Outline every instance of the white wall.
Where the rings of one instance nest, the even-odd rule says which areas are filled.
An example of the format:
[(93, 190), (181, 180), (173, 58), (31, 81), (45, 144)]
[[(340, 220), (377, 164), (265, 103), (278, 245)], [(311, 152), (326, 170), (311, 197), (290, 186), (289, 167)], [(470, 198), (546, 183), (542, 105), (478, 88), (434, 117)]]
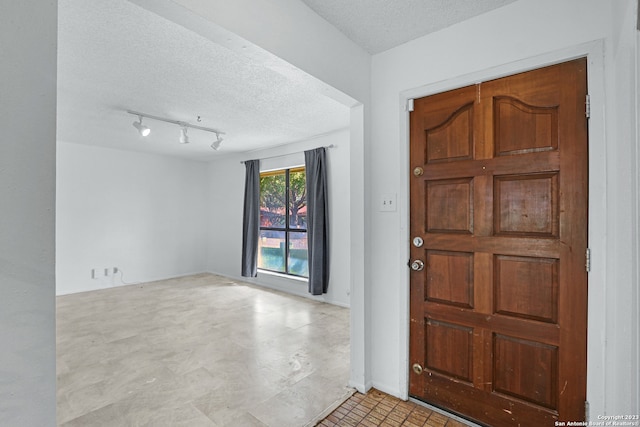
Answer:
[[(640, 116), (640, 27), (636, 35), (636, 55), (635, 59), (636, 77), (636, 102), (635, 117)], [(636, 200), (635, 209), (635, 238), (633, 259), (640, 260), (640, 198)], [(635, 187), (636, 195), (640, 190), (640, 120), (637, 120), (636, 127), (636, 136), (635, 141), (636, 153), (635, 170), (636, 172)], [(635, 285), (635, 307), (640, 307), (640, 266), (636, 262), (634, 271)], [(637, 308), (634, 312), (636, 317), (634, 323), (639, 331), (640, 329), (640, 314)], [(638, 342), (636, 348), (636, 366), (640, 365), (640, 342)], [(637, 396), (640, 396), (640, 381), (637, 382), (635, 392)], [(636, 402), (636, 407), (640, 407), (640, 402)]]
[(607, 313), (605, 327), (605, 340), (602, 344), (606, 350), (604, 376), (605, 386), (602, 392), (606, 410), (611, 414), (625, 413), (634, 409), (636, 414), (640, 408), (639, 354), (638, 291), (640, 284), (638, 277), (638, 265), (640, 261), (638, 254), (638, 166), (636, 162), (639, 149), (637, 127), (640, 123), (637, 106), (638, 94), (638, 52), (636, 24), (637, 14), (637, 0), (612, 1), (612, 35), (608, 45), (607, 65), (610, 70), (606, 83), (607, 97), (606, 109), (610, 124), (607, 128), (607, 138), (615, 147), (607, 150), (606, 166), (608, 171), (606, 187), (607, 231), (611, 237), (606, 241), (606, 263), (607, 279), (605, 296)]
[[(207, 233), (207, 195), (208, 187), (207, 164), (162, 156), (131, 152), (71, 143), (59, 142), (57, 153), (56, 253), (57, 295), (66, 294), (122, 285), (121, 274), (103, 276), (103, 268), (118, 267), (123, 272), (125, 282), (145, 282), (206, 271)], [(98, 268), (101, 275), (96, 279), (91, 279), (91, 271)]]
[[(633, 110), (624, 109), (633, 99), (633, 60), (637, 54), (628, 46), (635, 35), (624, 15), (635, 16), (631, 0), (626, 0), (619, 14), (612, 17), (611, 3), (597, 0), (521, 0), (507, 6), (374, 56), (372, 62), (372, 124), (371, 169), (377, 172), (371, 175), (371, 197), (374, 201), (382, 193), (399, 193), (402, 209), (396, 213), (381, 213), (371, 206), (371, 258), (368, 265), (371, 270), (371, 328), (377, 332), (371, 335), (371, 375), (374, 386), (398, 396), (407, 396), (408, 273), (405, 266), (408, 254), (407, 213), (407, 118), (402, 101), (410, 94), (423, 96), (436, 87), (441, 91), (505, 73), (543, 65), (547, 62), (567, 59), (584, 49), (582, 43), (604, 39), (607, 88), (606, 101), (602, 89), (602, 60), (595, 52), (590, 59), (590, 83), (593, 87), (590, 151), (591, 194), (590, 215), (590, 244), (593, 250), (593, 268), (590, 277), (588, 398), (592, 415), (638, 412), (638, 323), (633, 321), (634, 285), (632, 276), (637, 260), (637, 242), (632, 236), (637, 235), (637, 191), (629, 193), (628, 184), (637, 179), (637, 165), (632, 165), (630, 159), (636, 158), (630, 132), (638, 123)], [(619, 47), (614, 49), (612, 36), (613, 28), (618, 31)], [(615, 132), (611, 129), (621, 125), (623, 130)]]
[[(209, 178), (211, 185), (209, 192), (209, 217), (210, 225), (208, 267), (211, 272), (322, 301), (349, 307), (350, 300), (350, 239), (349, 226), (350, 204), (349, 147), (349, 130), (344, 130), (310, 140), (279, 147), (269, 150), (262, 150), (240, 156), (232, 156), (209, 163)], [(241, 278), (242, 225), (245, 167), (240, 161), (273, 156), (284, 156), (263, 160), (261, 170), (305, 164), (301, 151), (332, 144), (336, 146), (327, 150), (331, 254), (330, 265), (330, 278), (327, 295), (312, 297), (308, 292), (307, 282), (258, 272), (258, 278)]]
[(26, 0), (2, 2), (0, 17), (0, 149), (0, 297), (0, 426), (49, 426), (55, 424), (55, 308), (54, 251), (56, 83), (57, 1)]

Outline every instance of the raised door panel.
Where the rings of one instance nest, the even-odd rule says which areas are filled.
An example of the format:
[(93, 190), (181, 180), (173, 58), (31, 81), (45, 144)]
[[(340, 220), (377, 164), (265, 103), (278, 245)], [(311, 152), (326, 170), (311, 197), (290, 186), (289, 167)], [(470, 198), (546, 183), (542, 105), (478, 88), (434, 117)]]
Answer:
[(495, 391), (504, 394), (550, 409), (558, 409), (558, 351), (557, 347), (526, 340), (495, 334), (494, 339), (494, 369), (493, 382)]
[(461, 380), (472, 383), (473, 369), (472, 357), (473, 353), (473, 329), (465, 326), (428, 319), (426, 319), (425, 326), (426, 346), (427, 350), (425, 360), (427, 369)]
[(473, 285), (474, 281), (474, 264), (473, 253), (463, 252), (426, 250), (426, 300), (460, 307), (472, 308), (474, 299)]
[(558, 150), (558, 106), (539, 106), (529, 105), (515, 98), (506, 96), (498, 96), (493, 98), (494, 104), (494, 110), (495, 152), (496, 156), (523, 154), (543, 151)]
[(551, 237), (558, 237), (559, 230), (558, 181), (558, 172), (548, 174), (537, 174), (498, 176), (494, 178), (494, 231), (496, 235), (513, 235)]
[(425, 158), (425, 164), (440, 162), (471, 159), (473, 154), (473, 103), (468, 103), (457, 110), (443, 122), (431, 128), (425, 129), (425, 139), (426, 143)]
[[(444, 180), (426, 181), (426, 196), (425, 200), (426, 210), (426, 232), (435, 232), (473, 233), (473, 178), (461, 178), (463, 179)], [(438, 201), (431, 203), (429, 201)]]
[(494, 292), (495, 298), (494, 305), (496, 313), (509, 316), (514, 316), (551, 323), (557, 323), (558, 303), (558, 292), (559, 260), (546, 258), (524, 257), (518, 257), (502, 255), (495, 255)]

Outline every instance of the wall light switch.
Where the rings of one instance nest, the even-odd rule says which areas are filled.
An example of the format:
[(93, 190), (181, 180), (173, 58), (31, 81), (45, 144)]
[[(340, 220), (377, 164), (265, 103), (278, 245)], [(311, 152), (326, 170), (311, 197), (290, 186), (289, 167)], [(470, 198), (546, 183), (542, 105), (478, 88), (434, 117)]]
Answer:
[(396, 203), (397, 195), (394, 193), (389, 193), (387, 194), (382, 194), (380, 198), (379, 207), (379, 211), (385, 211), (387, 212), (396, 211)]

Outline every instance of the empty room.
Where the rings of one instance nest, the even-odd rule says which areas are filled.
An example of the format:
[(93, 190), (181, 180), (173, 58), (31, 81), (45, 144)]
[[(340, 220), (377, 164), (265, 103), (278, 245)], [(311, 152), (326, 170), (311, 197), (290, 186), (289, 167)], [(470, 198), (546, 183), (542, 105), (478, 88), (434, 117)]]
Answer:
[[(317, 90), (312, 80), (286, 76), (228, 48), (230, 35), (217, 43), (128, 1), (94, 2), (66, 0), (58, 3), (58, 124), (56, 194), (57, 392), (57, 421), (59, 425), (306, 425), (352, 392), (349, 386), (349, 108)], [(308, 243), (314, 236), (316, 244), (331, 241), (332, 253), (317, 245), (315, 260), (321, 267), (312, 273)], [(258, 182), (253, 202), (244, 197), (254, 183), (247, 175), (250, 165)], [(307, 184), (314, 172), (323, 174), (324, 183)], [(317, 207), (315, 229), (309, 218), (311, 206)], [(323, 157), (308, 164), (305, 152)], [(311, 189), (322, 184), (327, 194), (314, 194)], [(242, 241), (254, 233), (254, 249)], [(251, 212), (242, 211), (255, 202)]]
[(30, 1), (4, 3), (0, 15), (0, 120), (4, 135), (0, 150), (0, 406), (0, 425), (246, 425), (289, 426), (380, 425), (483, 426), (637, 425), (640, 402), (639, 230), (640, 20), (637, 0), (464, 0), (446, 1), (195, 0)]

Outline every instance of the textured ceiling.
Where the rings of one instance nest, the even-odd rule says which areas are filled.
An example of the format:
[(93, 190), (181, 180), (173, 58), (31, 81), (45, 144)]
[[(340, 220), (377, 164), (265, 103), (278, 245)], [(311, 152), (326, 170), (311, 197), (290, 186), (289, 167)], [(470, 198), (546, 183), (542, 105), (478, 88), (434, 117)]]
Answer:
[(513, 2), (517, 0), (301, 0), (326, 20), (337, 28), (353, 41), (372, 54), (378, 53), (438, 30)]
[[(226, 153), (240, 152), (297, 141), (347, 127), (349, 122), (348, 108), (295, 79), (274, 71), (125, 0), (59, 0), (58, 104), (58, 139), (62, 141), (165, 154), (203, 160), (209, 160)], [(143, 120), (153, 131), (147, 138), (141, 137), (131, 125), (137, 118), (126, 113), (128, 109), (217, 129), (226, 133), (221, 149), (217, 153), (209, 147), (215, 135), (193, 129), (189, 129), (190, 145), (178, 144), (180, 130), (178, 126), (150, 120)]]
[[(126, 0), (59, 0), (58, 59), (58, 137), (61, 141), (177, 156), (207, 161), (233, 152), (243, 152), (307, 139), (347, 127), (349, 123), (349, 109), (326, 94), (311, 77), (300, 78), (302, 71), (288, 70), (288, 63), (278, 67), (251, 59), (239, 49), (229, 49)], [(505, 4), (515, 0), (301, 0), (367, 50), (375, 53)], [(175, 125), (149, 120), (143, 122), (153, 130), (145, 139), (131, 125), (136, 118), (126, 113), (128, 109), (217, 129), (225, 133), (222, 148), (216, 152), (209, 147), (215, 135), (193, 129), (189, 130), (190, 144), (178, 144), (180, 128)], [(233, 34), (234, 42), (246, 43)]]

